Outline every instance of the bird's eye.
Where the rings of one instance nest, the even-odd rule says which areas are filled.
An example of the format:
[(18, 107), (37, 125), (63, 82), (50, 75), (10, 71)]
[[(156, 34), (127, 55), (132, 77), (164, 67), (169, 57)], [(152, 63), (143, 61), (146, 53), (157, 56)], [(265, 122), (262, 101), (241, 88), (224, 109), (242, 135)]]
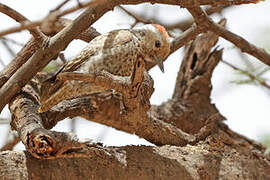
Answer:
[(155, 43), (155, 47), (158, 48), (161, 46), (161, 42), (158, 40), (156, 40)]

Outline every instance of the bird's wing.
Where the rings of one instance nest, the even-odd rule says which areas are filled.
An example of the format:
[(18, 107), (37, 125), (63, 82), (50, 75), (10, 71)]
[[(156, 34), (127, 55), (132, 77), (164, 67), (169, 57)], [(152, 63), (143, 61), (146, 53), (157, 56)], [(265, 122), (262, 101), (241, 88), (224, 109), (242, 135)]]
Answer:
[(97, 53), (101, 52), (103, 50), (112, 49), (118, 46), (131, 42), (135, 37), (133, 33), (130, 32), (132, 31), (126, 30), (115, 30), (105, 34), (101, 35), (93, 39), (73, 60), (66, 64), (62, 71), (60, 72), (71, 72), (76, 70), (87, 61), (92, 59), (90, 57)]
[[(95, 53), (99, 53), (103, 50), (105, 50), (112, 49), (130, 42), (135, 38), (136, 38), (133, 33), (128, 30), (116, 30), (110, 32), (106, 34), (101, 35), (92, 40), (72, 61), (70, 61), (63, 67), (51, 77), (42, 83), (44, 85), (43, 92), (41, 96), (41, 102), (44, 106), (48, 100), (49, 101), (52, 98), (55, 93), (63, 88), (64, 82), (62, 81), (58, 81), (56, 76), (60, 73), (65, 72), (71, 72), (76, 70), (87, 61), (91, 61), (91, 56), (95, 55)], [(54, 104), (49, 105), (52, 106), (56, 104)]]

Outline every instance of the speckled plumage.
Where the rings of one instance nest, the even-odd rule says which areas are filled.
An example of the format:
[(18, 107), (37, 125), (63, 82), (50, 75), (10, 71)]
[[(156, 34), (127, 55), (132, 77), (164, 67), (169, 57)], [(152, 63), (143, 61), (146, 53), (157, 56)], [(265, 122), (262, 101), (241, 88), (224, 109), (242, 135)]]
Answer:
[[(146, 25), (141, 28), (129, 30), (115, 30), (103, 35), (101, 35), (92, 40), (76, 57), (65, 66), (61, 72), (71, 72), (90, 73), (96, 70), (101, 71), (103, 70), (115, 75), (122, 76), (130, 76), (133, 70), (133, 65), (136, 59), (140, 55), (142, 55), (146, 61), (153, 61), (155, 55), (162, 59), (166, 58), (169, 52), (169, 43), (168, 36), (164, 28), (158, 25)], [(63, 86), (46, 101), (42, 105), (39, 110), (39, 112), (44, 112), (46, 111), (63, 100), (85, 95), (106, 91), (103, 87), (95, 86), (89, 83), (80, 81), (66, 81)], [(154, 45), (158, 38), (161, 43), (161, 47), (157, 48)]]

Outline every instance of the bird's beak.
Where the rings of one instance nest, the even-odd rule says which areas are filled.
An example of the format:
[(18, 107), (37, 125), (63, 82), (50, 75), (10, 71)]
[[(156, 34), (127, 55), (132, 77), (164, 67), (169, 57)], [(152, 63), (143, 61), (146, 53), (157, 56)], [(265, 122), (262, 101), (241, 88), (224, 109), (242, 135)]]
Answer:
[(163, 60), (161, 59), (154, 53), (154, 58), (157, 63), (158, 66), (163, 73), (164, 73), (164, 69)]

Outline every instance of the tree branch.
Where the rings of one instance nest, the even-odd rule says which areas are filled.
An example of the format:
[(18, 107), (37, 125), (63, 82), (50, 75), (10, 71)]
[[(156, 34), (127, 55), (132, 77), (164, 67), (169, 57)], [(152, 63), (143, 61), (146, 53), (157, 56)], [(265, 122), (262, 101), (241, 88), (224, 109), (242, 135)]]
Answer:
[(270, 85), (267, 83), (266, 82), (264, 79), (257, 77), (259, 76), (254, 75), (250, 72), (246, 70), (240, 69), (242, 68), (237, 67), (234, 65), (224, 60), (221, 60), (221, 62), (234, 69), (235, 70), (236, 70), (243, 73), (244, 74), (250, 78), (251, 80), (256, 82), (262, 86), (268, 89), (269, 91), (270, 89)]
[[(135, 22), (130, 26), (132, 27), (136, 25), (137, 23), (141, 22), (145, 24), (151, 24), (149, 23), (159, 24), (163, 25), (167, 30), (178, 29), (185, 31), (192, 26), (194, 22), (193, 19), (182, 20), (178, 22), (171, 24), (166, 24), (166, 21), (165, 24), (159, 20), (160, 19), (154, 17), (150, 19), (147, 19), (147, 16), (144, 14), (138, 14), (132, 13), (126, 9), (121, 6), (119, 6), (120, 9), (124, 11), (124, 12), (135, 20)], [(219, 13), (223, 10), (232, 6), (224, 5), (220, 5), (218, 6), (210, 7), (205, 10), (208, 15), (211, 15), (215, 13)]]
[(34, 179), (41, 180), (50, 178), (55, 180), (68, 179), (87, 179), (90, 177), (93, 179), (146, 179), (180, 179), (184, 180), (197, 179), (236, 179), (234, 178), (245, 179), (270, 179), (270, 165), (269, 167), (270, 159), (264, 156), (262, 152), (255, 149), (252, 151), (246, 146), (235, 146), (236, 143), (248, 144), (247, 142), (235, 141), (231, 139), (225, 129), (222, 129), (217, 132), (215, 137), (211, 139), (210, 138), (194, 146), (190, 145), (183, 147), (168, 146), (156, 147), (136, 146), (114, 147), (103, 147), (95, 144), (87, 146), (82, 154), (67, 158), (61, 158), (46, 160), (35, 159), (28, 152), (8, 151), (0, 152), (0, 174), (2, 178), (25, 179)]
[[(92, 121), (98, 122), (131, 133), (135, 133), (140, 136), (157, 145), (169, 144), (182, 146), (188, 144), (194, 144), (209, 135), (216, 126), (216, 122), (221, 121), (222, 117), (211, 103), (209, 99), (210, 89), (209, 87), (212, 70), (220, 59), (222, 51), (215, 50), (210, 54), (211, 47), (215, 45), (218, 37), (210, 33), (198, 38), (194, 43), (199, 45), (188, 47), (187, 53), (189, 57), (193, 57), (193, 53), (197, 53), (200, 60), (195, 62), (196, 66), (192, 71), (186, 71), (192, 74), (194, 79), (190, 79), (189, 76), (182, 76), (183, 81), (189, 82), (189, 86), (182, 86), (186, 93), (185, 98), (182, 100), (175, 98), (160, 106), (150, 106), (149, 100), (153, 91), (153, 82), (149, 76), (144, 72), (144, 82), (141, 85), (142, 78), (140, 78), (142, 73), (139, 68), (136, 74), (136, 67), (134, 73), (131, 77), (131, 81), (127, 78), (120, 78), (104, 73), (86, 75), (70, 73), (68, 74), (60, 74), (59, 78), (74, 79), (87, 81), (102, 86), (115, 89), (122, 93), (124, 97), (121, 100), (112, 93), (105, 92), (75, 99), (63, 101), (54, 107), (49, 111), (41, 114), (37, 113), (36, 109), (39, 105), (40, 93), (40, 82), (47, 77), (40, 78), (36, 84), (31, 79), (31, 83), (24, 88), (22, 93), (15, 98), (10, 104), (10, 109), (13, 114), (13, 128), (18, 131), (23, 127), (27, 129), (24, 134), (20, 133), (21, 138), (30, 151), (35, 156), (41, 158), (57, 154), (59, 156), (58, 149), (54, 150), (54, 146), (50, 146), (49, 153), (45, 151), (38, 155), (35, 152), (27, 143), (26, 139), (30, 137), (32, 142), (41, 133), (43, 138), (46, 134), (46, 139), (51, 139), (49, 144), (55, 144), (52, 135), (49, 131), (40, 130), (42, 124), (44, 128), (50, 129), (59, 121), (69, 116), (70, 117), (80, 116)], [(193, 58), (187, 58), (185, 63), (182, 64), (182, 68), (190, 69), (190, 64), (193, 64)], [(198, 92), (193, 93), (193, 89), (198, 87), (203, 84), (202, 96), (198, 96)], [(29, 111), (24, 105), (33, 103), (34, 109)], [(139, 86), (139, 94), (134, 97), (131, 92), (135, 92)], [(25, 124), (32, 124), (32, 128), (25, 127)], [(135, 84), (135, 91), (129, 84)], [(204, 103), (204, 108), (201, 108), (202, 102)], [(31, 133), (38, 129), (38, 133)], [(125, 108), (121, 106), (122, 100)], [(195, 99), (195, 100), (191, 107), (191, 102)], [(24, 114), (28, 114), (26, 119)], [(36, 126), (34, 122), (39, 122)], [(210, 71), (205, 68), (211, 68)], [(205, 47), (202, 51), (201, 47)], [(137, 63), (133, 66), (137, 67)], [(36, 98), (28, 98), (32, 96)], [(195, 118), (199, 116), (199, 120)]]
[[(41, 69), (60, 51), (66, 47), (68, 43), (89, 26), (94, 22), (106, 12), (111, 9), (115, 6), (122, 4), (137, 4), (145, 1), (140, 0), (120, 1), (122, 0), (117, 1), (107, 0), (108, 1), (103, 0), (98, 2), (94, 1), (94, 2), (91, 1), (89, 9), (74, 21), (71, 25), (67, 27), (60, 33), (55, 36), (43, 46), (47, 46), (45, 51), (43, 47), (37, 51), (25, 65), (25, 66), (15, 73), (9, 80), (0, 90), (0, 98), (4, 100), (0, 102), (0, 113), (3, 108), (15, 94)], [(228, 0), (218, 1), (219, 2), (209, 0), (206, 2), (206, 0), (200, 0), (198, 5), (202, 4), (207, 3), (217, 5), (219, 4), (228, 5), (244, 3), (256, 3), (260, 0), (244, 0), (226, 1)], [(168, 4), (175, 4), (184, 6), (194, 6), (198, 4), (193, 2), (188, 1), (176, 0), (170, 0), (165, 2)], [(165, 3), (164, 1), (158, 0), (153, 2), (161, 3)], [(42, 58), (44, 59), (41, 63), (37, 62)], [(82, 23), (83, 20), (88, 20), (87, 23)], [(6, 92), (10, 92), (8, 96), (6, 96)], [(33, 70), (29, 73), (30, 68)], [(88, 16), (92, 14), (92, 17)], [(66, 41), (61, 41), (64, 39)], [(93, 8), (97, 8), (96, 10)], [(31, 68), (36, 67), (33, 69)]]
[(57, 7), (52, 10), (51, 11), (51, 12), (56, 11), (57, 11), (63, 7), (63, 6), (69, 2), (69, 0), (65, 0), (61, 3), (57, 6)]
[[(137, 106), (130, 106), (126, 109), (121, 108), (122, 99), (117, 98), (114, 93), (100, 93), (61, 102), (49, 111), (41, 114), (37, 113), (40, 102), (41, 82), (47, 78), (49, 74), (39, 73), (33, 78), (37, 71), (45, 65), (57, 53), (101, 15), (107, 11), (108, 5), (112, 8), (115, 4), (104, 4), (100, 0), (101, 4), (94, 4), (70, 25), (50, 40), (48, 45), (38, 50), (26, 64), (14, 74), (4, 86), (12, 96), (9, 106), (12, 116), (12, 126), (18, 133), (30, 154), (38, 158), (53, 158), (49, 160), (37, 160), (25, 152), (0, 152), (0, 176), (5, 178), (44, 179), (48, 178), (71, 179), (85, 178), (104, 179), (127, 179), (131, 177), (135, 179), (176, 179), (180, 177), (184, 179), (233, 179), (237, 177), (241, 179), (251, 179), (255, 177), (259, 179), (269, 179), (270, 163), (270, 158), (264, 154), (265, 147), (233, 132), (222, 122), (223, 118), (209, 99), (211, 88), (210, 80), (213, 70), (221, 58), (222, 50), (213, 49), (219, 37), (212, 32), (204, 33), (186, 46), (185, 56), (178, 74), (177, 81), (173, 98), (159, 106), (150, 106), (149, 99), (153, 91), (153, 82), (150, 76), (143, 72), (133, 74), (130, 79), (123, 79), (101, 73), (87, 76), (79, 76), (79, 80), (84, 77), (87, 81), (119, 90), (124, 94), (126, 89), (121, 87), (125, 82), (129, 81), (128, 85), (140, 83), (138, 97), (129, 99), (125, 98), (124, 104), (129, 104), (134, 98)], [(46, 130), (52, 128), (58, 121), (68, 117), (81, 116), (89, 120), (105, 124), (130, 133), (134, 133), (157, 145), (168, 145), (160, 147), (103, 147), (99, 145), (78, 142), (77, 138), (69, 134)], [(182, 37), (174, 41), (171, 52), (175, 51), (183, 43), (183, 39), (192, 39), (199, 33), (206, 30), (207, 26), (203, 27), (194, 25)], [(11, 91), (12, 83), (20, 83), (15, 91)], [(33, 71), (27, 74), (27, 70), (30, 66)], [(24, 88), (13, 97), (13, 95), (22, 87)], [(211, 0), (201, 0), (200, 3), (207, 2)], [(184, 147), (176, 147), (171, 145), (186, 146)], [(169, 0), (168, 3), (177, 2)], [(220, 21), (223, 26), (225, 21)], [(27, 77), (21, 79), (22, 75)], [(129, 2), (139, 2), (135, 0)], [(239, 0), (232, 3), (241, 2)], [(1, 91), (0, 96), (2, 101)], [(223, 1), (214, 2), (219, 3)]]
[(38, 49), (29, 60), (25, 63), (23, 67), (18, 70), (2, 87), (0, 90), (0, 99), (3, 99), (0, 103), (0, 112), (3, 108), (20, 89), (39, 71), (47, 65), (53, 57), (66, 47), (70, 41), (77, 37), (80, 33), (88, 27), (94, 22), (102, 15), (114, 6), (114, 4), (104, 5), (105, 1), (93, 1), (91, 7), (82, 14), (69, 25), (56, 35), (50, 39), (48, 39), (47, 43), (44, 43), (42, 48)]
[[(3, 9), (3, 11), (4, 12), (8, 13), (10, 10), (10, 17), (18, 19), (19, 22), (23, 22), (24, 23), (20, 25), (22, 26), (10, 28), (1, 32), (0, 33), (0, 37), (5, 35), (21, 31), (27, 29), (31, 32), (34, 27), (34, 30), (38, 29), (37, 28), (37, 26), (39, 26), (47, 22), (49, 18), (51, 20), (53, 15), (53, 20), (56, 20), (60, 18), (60, 17), (76, 11), (83, 8), (87, 7), (93, 4), (93, 3), (91, 0), (90, 2), (84, 3), (71, 8), (65, 10), (61, 12), (55, 10), (42, 20), (31, 22), (28, 20), (22, 15), (21, 15), (14, 10), (4, 5), (0, 4), (0, 10)], [(61, 3), (56, 9), (60, 8), (60, 7), (66, 3), (66, 2)], [(8, 9), (8, 11), (5, 11), (6, 9)], [(35, 37), (34, 34), (33, 36)], [(50, 17), (51, 15), (51, 19)]]
[[(4, 13), (5, 14), (16, 21), (22, 24), (23, 25), (25, 23), (29, 22), (29, 20), (21, 14), (16, 11), (13, 9), (1, 3), (0, 4), (0, 12)], [(33, 28), (29, 28), (30, 33), (34, 36), (36, 40), (39, 40), (41, 37), (41, 42), (43, 37), (44, 39), (45, 37), (40, 30), (36, 27), (31, 27)], [(1, 38), (1, 34), (0, 36)]]
[[(21, 67), (35, 52), (35, 51), (38, 47), (35, 42), (34, 39), (30, 39), (27, 43), (20, 51), (17, 55), (0, 73), (0, 87)], [(46, 24), (51, 26), (47, 27), (48, 26), (42, 26), (41, 29), (43, 33), (49, 36), (53, 36), (63, 29), (65, 27), (71, 24), (72, 20), (62, 18), (58, 18), (53, 24)], [(90, 27), (86, 29), (86, 30), (79, 34), (77, 38), (87, 42), (89, 42), (94, 38), (99, 35), (100, 35), (94, 28)]]
[(203, 29), (207, 29), (215, 33), (220, 36), (229, 41), (239, 48), (240, 48), (242, 52), (245, 52), (255, 57), (261, 61), (269, 66), (270, 66), (270, 54), (269, 54), (263, 49), (257, 47), (249, 42), (243, 38), (227, 30), (223, 27), (213, 22), (211, 18), (209, 18), (205, 12), (199, 7), (191, 7), (193, 8), (188, 8), (189, 12), (191, 13), (195, 20), (198, 26), (203, 27)]
[[(191, 0), (187, 1), (179, 0), (171, 0), (167, 1), (161, 0), (153, 0), (149, 1), (143, 0), (127, 0), (129, 1), (123, 0), (118, 0), (118, 2), (113, 2), (113, 0), (107, 0), (108, 4), (115, 3), (116, 3), (115, 6), (122, 4), (138, 4), (147, 2), (154, 3), (158, 3), (175, 5), (179, 5), (183, 7), (192, 7), (200, 5), (208, 5), (224, 7), (225, 6), (238, 5), (242, 4), (257, 3), (261, 1), (262, 0), (232, 0), (234, 1), (226, 0), (219, 1), (211, 0), (201, 0), (195, 1)], [(18, 27), (14, 27), (4, 31), (0, 32), (0, 37), (8, 34), (21, 31), (25, 29), (28, 29), (33, 28), (40, 25), (44, 20), (40, 20), (35, 22), (26, 24)], [(58, 14), (58, 17), (60, 17), (68, 14), (78, 10), (79, 9), (84, 8), (89, 6), (93, 3), (90, 1), (91, 2), (87, 2), (81, 3), (76, 6), (66, 10)], [(219, 8), (216, 7), (209, 10), (209, 14), (216, 10), (219, 11)]]

